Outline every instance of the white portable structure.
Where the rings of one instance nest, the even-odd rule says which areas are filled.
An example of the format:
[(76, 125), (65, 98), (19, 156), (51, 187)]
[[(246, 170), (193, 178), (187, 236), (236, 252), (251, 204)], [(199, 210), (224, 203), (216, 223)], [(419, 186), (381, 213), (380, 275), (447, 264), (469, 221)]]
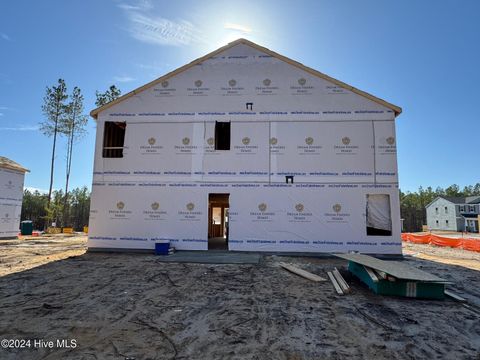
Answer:
[(169, 240), (177, 249), (204, 250), (208, 249), (208, 235), (213, 236), (221, 213), (212, 214), (210, 204), (217, 195), (229, 201), (221, 210), (222, 223), (226, 228), (228, 214), (228, 249), (240, 251), (335, 252), (359, 251), (365, 253), (400, 254), (401, 250), (397, 163), (396, 158), (395, 119), (401, 112), (400, 108), (247, 40), (240, 39), (90, 112), (97, 122), (97, 128), (88, 247), (95, 248), (153, 249), (156, 240)]
[(16, 238), (19, 232), (19, 226), (21, 214), (23, 195), (23, 189), (25, 172), (30, 171), (6, 157), (0, 156), (0, 238)]

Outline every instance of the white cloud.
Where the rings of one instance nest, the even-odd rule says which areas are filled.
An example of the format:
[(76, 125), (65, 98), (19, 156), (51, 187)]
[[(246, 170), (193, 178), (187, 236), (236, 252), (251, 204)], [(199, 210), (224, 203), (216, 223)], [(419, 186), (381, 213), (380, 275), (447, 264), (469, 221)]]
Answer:
[(137, 0), (133, 5), (129, 3), (121, 3), (117, 5), (120, 8), (127, 11), (134, 10), (141, 10), (143, 11), (150, 10), (154, 7), (150, 0)]
[(39, 130), (39, 128), (38, 126), (34, 126), (20, 125), (22, 126), (14, 127), (0, 127), (0, 130), (5, 131), (35, 131)]
[(171, 65), (169, 64), (147, 64), (137, 63), (136, 66), (142, 69), (158, 71), (162, 71), (169, 66)]
[(139, 6), (137, 6), (126, 4), (118, 4), (117, 6), (122, 9), (127, 11), (134, 10), (141, 10), (143, 9)]
[(34, 187), (27, 186), (26, 188), (25, 186), (25, 189), (31, 191), (29, 192), (33, 192), (37, 191), (43, 194), (48, 194), (48, 190), (38, 188)]
[(136, 79), (128, 76), (114, 76), (114, 78), (113, 78), (115, 82), (130, 82), (135, 80)]
[(239, 24), (229, 23), (225, 23), (224, 26), (224, 28), (228, 30), (232, 30), (237, 31), (244, 34), (248, 34), (252, 32), (252, 29), (246, 26), (244, 26)]
[(8, 41), (12, 41), (12, 40), (9, 35), (8, 35), (5, 33), (0, 33), (0, 37), (5, 40)]
[(201, 33), (194, 24), (184, 19), (172, 20), (157, 16), (151, 15), (153, 5), (148, 1), (138, 1), (135, 5), (127, 4), (119, 4), (118, 7), (124, 10), (128, 18), (129, 23), (127, 29), (131, 36), (136, 39), (143, 42), (160, 45), (179, 46), (189, 45), (196, 42), (202, 42)]
[(190, 45), (191, 43), (200, 41), (199, 33), (193, 24), (185, 20), (174, 21), (160, 17), (152, 17), (133, 12), (130, 17), (130, 22), (131, 22), (129, 30), (132, 36), (138, 40), (153, 44), (177, 46)]
[(0, 106), (0, 111), (2, 111), (2, 115), (6, 114), (5, 113), (5, 112), (14, 111), (14, 112), (19, 111), (15, 108), (10, 107), (6, 106)]

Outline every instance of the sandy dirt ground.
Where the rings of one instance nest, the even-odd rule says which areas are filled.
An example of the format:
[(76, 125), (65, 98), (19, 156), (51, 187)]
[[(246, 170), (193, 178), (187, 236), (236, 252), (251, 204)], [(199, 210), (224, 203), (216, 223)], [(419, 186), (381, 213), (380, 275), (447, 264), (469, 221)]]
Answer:
[[(0, 349), (0, 359), (293, 359), (480, 359), (480, 292), (479, 253), (450, 253), (448, 249), (424, 245), (405, 244), (406, 263), (455, 282), (450, 288), (470, 300), (467, 306), (452, 300), (436, 301), (410, 299), (375, 295), (346, 271), (346, 261), (334, 258), (318, 258), (265, 256), (258, 265), (224, 265), (161, 263), (155, 255), (84, 253), (85, 238), (56, 238), (52, 240), (36, 239), (13, 243), (1, 242), (0, 313), (0, 339), (23, 339), (55, 341), (53, 348), (38, 348)], [(337, 296), (330, 282), (315, 283), (292, 274), (279, 267), (278, 261), (286, 261), (325, 277), (325, 272), (337, 266), (353, 290), (349, 295)], [(61, 348), (56, 340), (76, 340), (76, 348)], [(458, 262), (448, 264), (447, 259)]]
[(50, 262), (68, 258), (71, 256), (83, 255), (86, 251), (86, 236), (82, 236), (50, 235), (52, 236), (34, 237), (25, 237), (20, 240), (0, 240), (0, 276), (16, 272), (24, 271)]

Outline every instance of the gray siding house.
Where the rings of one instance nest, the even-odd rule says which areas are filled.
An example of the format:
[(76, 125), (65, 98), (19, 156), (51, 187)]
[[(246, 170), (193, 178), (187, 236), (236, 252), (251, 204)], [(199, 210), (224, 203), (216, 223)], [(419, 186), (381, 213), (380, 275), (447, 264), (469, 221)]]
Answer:
[(462, 231), (473, 232), (479, 232), (480, 197), (480, 196), (460, 197), (453, 197), (442, 196), (438, 197), (426, 206), (427, 220), (428, 229), (433, 230), (442, 230), (464, 232)]

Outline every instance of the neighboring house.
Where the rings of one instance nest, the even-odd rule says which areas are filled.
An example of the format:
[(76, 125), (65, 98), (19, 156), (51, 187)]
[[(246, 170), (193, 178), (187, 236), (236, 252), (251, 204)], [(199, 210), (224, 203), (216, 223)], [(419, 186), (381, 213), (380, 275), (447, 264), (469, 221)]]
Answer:
[(29, 171), (17, 163), (5, 157), (0, 156), (0, 238), (15, 238), (19, 231), (19, 227), (21, 212), (23, 196), (24, 174)]
[(438, 197), (426, 206), (427, 220), (427, 225), (430, 230), (443, 230), (463, 232), (463, 231), (474, 232), (479, 232), (480, 197), (480, 196), (460, 197), (453, 197), (442, 196)]
[(88, 245), (89, 249), (116, 248), (153, 249), (156, 241), (167, 240), (179, 250), (207, 250), (220, 240), (226, 249), (237, 251), (359, 252), (401, 254), (399, 197), (395, 129), (395, 118), (402, 110), (398, 107), (249, 41), (240, 39), (145, 85), (91, 112), (97, 126)]

